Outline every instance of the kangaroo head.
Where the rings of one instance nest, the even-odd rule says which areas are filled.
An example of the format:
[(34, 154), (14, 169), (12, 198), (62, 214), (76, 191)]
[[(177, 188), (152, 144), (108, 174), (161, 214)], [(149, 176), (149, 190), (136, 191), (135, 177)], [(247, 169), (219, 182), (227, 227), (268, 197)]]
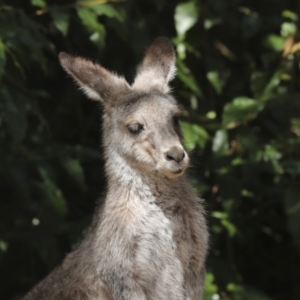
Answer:
[(181, 140), (180, 127), (178, 119), (180, 112), (175, 100), (169, 93), (170, 89), (168, 83), (174, 77), (175, 69), (175, 54), (171, 42), (165, 38), (157, 38), (147, 50), (141, 67), (132, 85), (128, 84), (124, 78), (110, 72), (101, 66), (79, 57), (73, 57), (64, 53), (60, 53), (59, 57), (62, 66), (75, 80), (88, 97), (101, 102), (104, 107), (104, 144), (107, 157), (113, 154), (123, 158), (134, 168), (146, 172), (158, 172), (170, 178), (176, 177), (183, 174), (189, 163), (189, 158), (182, 145)]

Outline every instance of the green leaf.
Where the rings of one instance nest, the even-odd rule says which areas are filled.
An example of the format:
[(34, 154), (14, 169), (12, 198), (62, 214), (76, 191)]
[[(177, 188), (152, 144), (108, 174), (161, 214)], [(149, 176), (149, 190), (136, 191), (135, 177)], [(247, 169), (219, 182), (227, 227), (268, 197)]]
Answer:
[(271, 78), (263, 91), (263, 92), (262, 96), (264, 97), (263, 100), (267, 99), (277, 94), (277, 88), (279, 87), (282, 74), (283, 74), (283, 70), (277, 70), (279, 71), (275, 72)]
[(108, 3), (104, 3), (102, 4), (96, 5), (91, 7), (97, 14), (99, 16), (104, 15), (110, 18), (114, 18), (118, 20), (120, 22), (124, 22), (126, 15), (125, 11), (120, 8), (122, 7), (118, 7), (118, 9), (110, 4)]
[(265, 46), (277, 52), (280, 52), (282, 49), (284, 44), (284, 40), (283, 38), (279, 36), (274, 34), (269, 34), (271, 35), (268, 35), (264, 42)]
[(215, 26), (220, 24), (221, 22), (222, 24), (222, 19), (220, 18), (213, 18), (209, 19), (205, 19), (204, 22), (204, 27), (207, 31), (208, 30)]
[(215, 111), (210, 111), (206, 113), (206, 117), (211, 120), (214, 120), (216, 117), (217, 116)]
[(204, 299), (206, 300), (219, 299), (217, 292), (218, 292), (218, 288), (216, 284), (214, 282), (214, 276), (211, 272), (207, 272), (205, 276), (205, 280), (204, 295)]
[(68, 11), (55, 8), (51, 8), (49, 11), (53, 19), (53, 22), (56, 28), (65, 36), (66, 36), (68, 32), (70, 15), (69, 15)]
[(227, 231), (230, 237), (232, 237), (236, 234), (237, 230), (236, 226), (227, 219), (221, 219), (221, 223), (225, 228)]
[(0, 39), (0, 79), (3, 73), (4, 73), (4, 69), (6, 60), (5, 51), (5, 46), (1, 39), (1, 36)]
[(284, 22), (283, 24), (282, 22), (281, 29), (281, 36), (285, 38), (287, 38), (287, 37), (295, 35), (296, 31), (297, 31), (297, 27), (294, 23), (288, 22)]
[(265, 146), (264, 144), (264, 149), (256, 153), (256, 157), (257, 161), (263, 161), (267, 162), (269, 161), (273, 165), (274, 169), (275, 172), (281, 174), (284, 172), (280, 163), (280, 159), (282, 158), (282, 155), (277, 149), (274, 145), (266, 144)]
[(36, 6), (43, 8), (47, 6), (45, 5), (47, 5), (45, 0), (31, 0), (31, 4), (35, 6)]
[(102, 47), (103, 44), (105, 39), (106, 33), (104, 26), (100, 23), (99, 23), (97, 14), (92, 8), (86, 7), (79, 7), (78, 9), (77, 7), (77, 12), (84, 25), (90, 34), (90, 40)]
[(235, 127), (241, 123), (245, 124), (249, 121), (256, 117), (258, 113), (262, 110), (264, 106), (262, 102), (256, 101), (252, 99), (245, 97), (237, 97), (231, 102), (226, 104), (224, 108), (223, 115), (223, 125), (231, 128)]
[(244, 197), (248, 197), (253, 198), (254, 197), (254, 193), (246, 189), (244, 189), (241, 191), (241, 195)]
[(232, 237), (236, 234), (237, 230), (236, 226), (228, 219), (228, 214), (224, 212), (221, 212), (215, 211), (211, 213), (211, 216), (220, 220), (220, 222), (222, 225), (227, 231), (230, 237)]
[(177, 75), (180, 80), (193, 92), (199, 97), (203, 97), (203, 96), (202, 92), (189, 68), (188, 68), (182, 60), (177, 60), (177, 69), (178, 67)]
[(5, 252), (7, 252), (8, 248), (8, 243), (3, 240), (0, 240), (0, 251)]
[(226, 80), (220, 76), (220, 73), (216, 71), (211, 71), (206, 74), (206, 75), (208, 79), (214, 88), (216, 90), (217, 94), (221, 94), (224, 86), (226, 82)]
[(209, 135), (204, 128), (198, 125), (189, 123), (187, 122), (180, 122), (184, 138), (184, 142), (185, 148), (189, 151), (193, 150), (197, 145), (203, 148), (208, 140), (209, 139)]
[(251, 86), (253, 93), (254, 91), (255, 98), (257, 98), (262, 101), (266, 101), (275, 96), (279, 96), (277, 95), (280, 94), (280, 86), (281, 80), (285, 79), (288, 75), (283, 69), (278, 69), (270, 78), (269, 74), (257, 72), (258, 73), (254, 73), (251, 79)]
[(228, 148), (228, 137), (227, 130), (223, 129), (219, 129), (215, 134), (213, 141), (212, 150), (217, 154), (224, 154), (225, 152)]
[(211, 213), (212, 217), (219, 219), (223, 219), (228, 217), (227, 213), (218, 211), (215, 211)]
[(75, 181), (80, 187), (80, 188), (84, 190), (86, 189), (85, 178), (83, 168), (82, 169), (80, 162), (76, 159), (68, 158), (64, 158), (60, 160), (64, 168)]
[(38, 166), (38, 171), (40, 175), (44, 182), (39, 184), (39, 185), (44, 194), (44, 195), (48, 202), (54, 210), (58, 215), (62, 216), (66, 215), (67, 211), (67, 206), (66, 201), (61, 190), (56, 186), (52, 180), (51, 180), (47, 170), (43, 167), (42, 166)]
[(190, 1), (192, 2), (186, 2), (178, 4), (175, 9), (175, 17), (174, 15), (175, 21), (175, 25), (177, 32), (179, 36), (184, 36), (187, 31), (194, 26), (198, 19), (198, 9), (194, 1)]
[(293, 12), (288, 10), (284, 10), (282, 13), (282, 16), (296, 22), (297, 20), (298, 22), (298, 17), (296, 13)]

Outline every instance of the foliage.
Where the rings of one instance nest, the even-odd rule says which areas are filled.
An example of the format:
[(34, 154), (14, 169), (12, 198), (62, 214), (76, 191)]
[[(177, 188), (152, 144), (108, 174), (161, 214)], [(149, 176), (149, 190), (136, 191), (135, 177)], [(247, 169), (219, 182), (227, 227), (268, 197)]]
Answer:
[(80, 240), (90, 221), (96, 200), (104, 191), (103, 163), (99, 129), (100, 117), (96, 105), (80, 94), (58, 65), (57, 53), (63, 51), (99, 60), (104, 66), (124, 74), (131, 81), (145, 48), (157, 36), (163, 35), (171, 37), (177, 51), (178, 76), (174, 83), (174, 94), (184, 106), (182, 125), (186, 147), (191, 153), (194, 164), (190, 172), (192, 182), (206, 200), (211, 238), (211, 249), (208, 257), (205, 296), (206, 300), (231, 299), (235, 300), (300, 299), (300, 107), (300, 41), (299, 20), (300, 6), (297, 0), (252, 1), (248, 0), (185, 0), (142, 0), (113, 1), (97, 0), (9, 0), (0, 2), (0, 204), (0, 299), (18, 299), (34, 284), (48, 273)]

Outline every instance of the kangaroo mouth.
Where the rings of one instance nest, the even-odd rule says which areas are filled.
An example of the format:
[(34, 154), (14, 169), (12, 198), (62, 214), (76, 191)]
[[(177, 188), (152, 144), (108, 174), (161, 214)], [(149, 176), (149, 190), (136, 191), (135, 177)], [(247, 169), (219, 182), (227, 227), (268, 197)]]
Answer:
[(184, 172), (184, 169), (180, 169), (180, 170), (173, 172), (173, 174), (177, 174), (175, 175), (180, 174)]
[(168, 168), (164, 168), (157, 170), (161, 173), (170, 178), (175, 178), (181, 176), (185, 172), (186, 168), (182, 167), (181, 168), (174, 170)]

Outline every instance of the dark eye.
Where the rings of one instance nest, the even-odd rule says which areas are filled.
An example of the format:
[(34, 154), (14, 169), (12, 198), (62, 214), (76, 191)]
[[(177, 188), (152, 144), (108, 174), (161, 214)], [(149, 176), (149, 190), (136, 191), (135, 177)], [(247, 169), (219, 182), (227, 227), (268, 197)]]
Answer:
[(136, 135), (137, 134), (139, 134), (144, 128), (145, 127), (141, 124), (139, 123), (135, 123), (133, 124), (129, 124), (128, 127), (129, 132)]

